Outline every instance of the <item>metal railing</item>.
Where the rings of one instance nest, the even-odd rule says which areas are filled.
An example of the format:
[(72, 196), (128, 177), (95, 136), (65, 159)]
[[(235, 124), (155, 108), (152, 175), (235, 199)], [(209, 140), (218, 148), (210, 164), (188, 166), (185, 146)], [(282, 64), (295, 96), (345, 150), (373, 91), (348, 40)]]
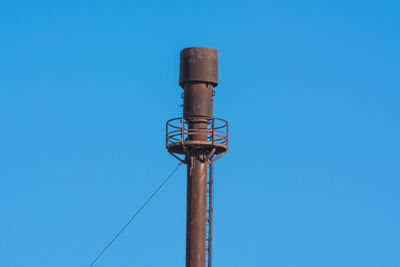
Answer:
[[(202, 136), (203, 141), (196, 141), (202, 143), (209, 145), (220, 145), (229, 146), (229, 139), (228, 122), (222, 119), (216, 118), (190, 117), (186, 118), (181, 117), (168, 120), (166, 124), (166, 143), (167, 149), (170, 145), (181, 144), (189, 144), (196, 140), (198, 136)], [(196, 123), (200, 123), (203, 127), (195, 128), (189, 128), (190, 123), (192, 125)]]

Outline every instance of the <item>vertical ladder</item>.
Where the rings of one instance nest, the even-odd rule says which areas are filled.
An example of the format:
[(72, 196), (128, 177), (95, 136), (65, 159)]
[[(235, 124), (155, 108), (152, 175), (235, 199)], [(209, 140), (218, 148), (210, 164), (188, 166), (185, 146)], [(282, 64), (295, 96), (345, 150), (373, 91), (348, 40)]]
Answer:
[(213, 163), (210, 163), (209, 166), (208, 176), (207, 187), (207, 215), (206, 236), (206, 267), (212, 267), (212, 242), (213, 210), (213, 193), (214, 195), (213, 188)]

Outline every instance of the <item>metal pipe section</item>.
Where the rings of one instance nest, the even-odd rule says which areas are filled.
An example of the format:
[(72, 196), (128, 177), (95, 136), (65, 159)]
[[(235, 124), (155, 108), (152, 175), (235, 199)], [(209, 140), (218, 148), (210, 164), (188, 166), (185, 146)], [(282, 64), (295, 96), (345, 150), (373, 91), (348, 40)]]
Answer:
[[(217, 86), (218, 82), (218, 51), (211, 48), (193, 47), (184, 49), (180, 52), (180, 62), (179, 83), (184, 91), (183, 117), (188, 120), (188, 129), (207, 129), (207, 118), (213, 117), (213, 88)], [(190, 158), (185, 158), (188, 163), (187, 170), (187, 215), (186, 238), (186, 267), (205, 267), (206, 239), (207, 209), (207, 172), (206, 153), (200, 146), (199, 148), (191, 147), (189, 152)], [(207, 133), (192, 134), (189, 138), (192, 140), (203, 141), (207, 141)]]
[(192, 156), (191, 162), (188, 166), (187, 175), (187, 214), (186, 237), (186, 267), (205, 267), (206, 238), (207, 202), (207, 164), (200, 161), (196, 157), (202, 157), (201, 152)]

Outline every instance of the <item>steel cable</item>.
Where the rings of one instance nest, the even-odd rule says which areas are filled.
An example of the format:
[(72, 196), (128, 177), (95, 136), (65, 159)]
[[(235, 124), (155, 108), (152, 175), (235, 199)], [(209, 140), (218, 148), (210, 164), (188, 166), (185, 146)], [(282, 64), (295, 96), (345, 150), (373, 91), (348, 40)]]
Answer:
[(127, 227), (134, 219), (144, 208), (151, 200), (164, 185), (172, 176), (180, 166), (182, 162), (178, 164), (178, 165), (166, 178), (152, 194), (136, 212), (130, 219), (120, 230), (114, 237), (105, 247), (96, 257), (90, 264), (89, 267), (93, 266), (96, 262), (105, 252), (111, 245)]

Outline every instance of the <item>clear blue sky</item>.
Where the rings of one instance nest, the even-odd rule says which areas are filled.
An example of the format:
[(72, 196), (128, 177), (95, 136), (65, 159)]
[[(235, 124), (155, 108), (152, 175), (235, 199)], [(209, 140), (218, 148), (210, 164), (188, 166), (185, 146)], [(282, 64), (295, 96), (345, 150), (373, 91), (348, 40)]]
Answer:
[[(0, 16), (0, 267), (87, 266), (96, 255), (175, 166), (178, 162), (165, 151), (165, 120), (181, 115), (181, 90), (178, 86), (179, 50), (190, 45), (218, 48), (220, 57), (220, 85), (216, 88), (215, 115), (230, 121), (231, 149), (216, 165), (214, 256), (215, 266), (239, 267), (250, 266), (295, 267), (400, 267), (400, 127), (399, 123), (400, 109), (400, 6), (398, 1), (349, 1), (6, 1), (1, 5)], [(184, 266), (185, 256), (186, 169), (181, 167), (174, 177), (95, 265), (119, 267)]]

